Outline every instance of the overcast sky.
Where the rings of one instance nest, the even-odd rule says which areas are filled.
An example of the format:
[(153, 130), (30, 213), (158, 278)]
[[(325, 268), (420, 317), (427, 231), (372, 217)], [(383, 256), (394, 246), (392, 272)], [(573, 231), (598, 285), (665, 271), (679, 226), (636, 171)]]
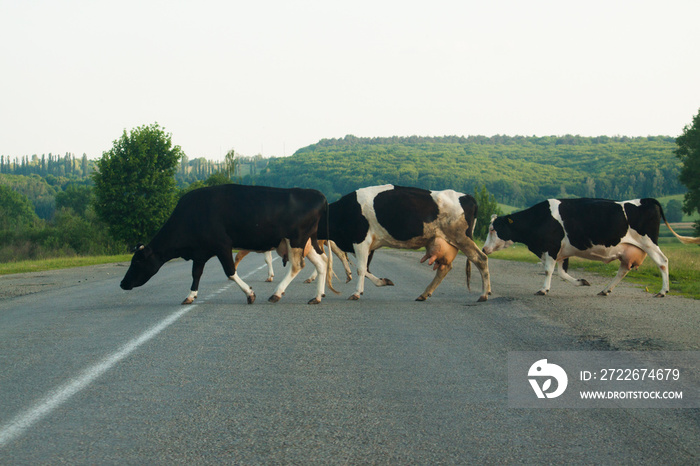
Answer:
[(138, 0), (134, 1), (0, 0), (0, 154), (12, 156), (70, 152), (98, 159), (125, 130), (158, 122), (190, 158), (221, 159), (230, 148), (244, 155), (283, 156), (324, 138), (354, 136), (469, 135), (679, 135), (700, 108), (700, 1), (534, 0), (492, 1), (274, 0), (216, 1)]

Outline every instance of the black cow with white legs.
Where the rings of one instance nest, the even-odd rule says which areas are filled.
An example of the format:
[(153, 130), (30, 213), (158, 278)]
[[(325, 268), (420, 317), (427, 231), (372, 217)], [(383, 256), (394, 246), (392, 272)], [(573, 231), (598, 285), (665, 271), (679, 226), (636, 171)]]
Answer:
[(199, 283), (206, 261), (217, 256), (227, 277), (236, 282), (247, 297), (248, 303), (253, 304), (256, 294), (237, 274), (232, 255), (233, 248), (263, 252), (275, 249), (283, 249), (291, 266), (287, 274), (270, 298), (273, 303), (280, 299), (289, 284), (304, 265), (304, 249), (309, 243), (316, 252), (308, 257), (317, 270), (320, 278), (317, 283), (317, 295), (308, 303), (313, 304), (320, 303), (324, 293), (327, 278), (331, 289), (330, 275), (332, 264), (330, 256), (326, 256), (318, 243), (317, 231), (321, 215), (326, 213), (328, 204), (324, 195), (316, 190), (294, 188), (287, 189), (229, 184), (198, 189), (185, 194), (180, 200), (169, 218), (148, 245), (138, 247), (121, 285), (124, 290), (130, 290), (146, 283), (160, 268), (165, 262), (178, 257), (193, 261), (191, 292), (182, 304), (190, 304), (197, 296)]
[(608, 295), (630, 270), (639, 266), (648, 254), (662, 274), (662, 287), (656, 297), (664, 297), (669, 291), (669, 261), (658, 246), (660, 223), (662, 219), (674, 235), (684, 244), (700, 244), (700, 238), (687, 237), (676, 234), (666, 220), (661, 206), (657, 200), (650, 198), (616, 202), (607, 199), (579, 199), (551, 199), (537, 204), (523, 211), (492, 218), (487, 239), (482, 250), (487, 254), (506, 248), (516, 242), (525, 244), (531, 252), (542, 259), (545, 269), (545, 279), (543, 287), (536, 294), (545, 295), (549, 292), (555, 265), (559, 264), (559, 275), (565, 280), (576, 285), (590, 285), (586, 280), (573, 278), (566, 271), (565, 260), (574, 256), (607, 263), (619, 259), (621, 263), (616, 277), (599, 295)]
[(487, 257), (474, 242), (472, 238), (477, 211), (477, 204), (473, 197), (452, 190), (434, 191), (390, 185), (361, 188), (330, 204), (327, 218), (322, 217), (319, 228), (319, 239), (332, 239), (342, 251), (353, 253), (356, 257), (358, 270), (357, 288), (350, 299), (358, 299), (364, 293), (364, 277), (372, 278), (376, 286), (390, 285), (392, 281), (368, 275), (368, 259), (373, 251), (382, 247), (405, 249), (428, 248), (424, 259), (435, 265), (437, 275), (417, 300), (422, 301), (429, 297), (452, 268), (452, 262), (459, 249), (467, 256), (467, 267), (472, 261), (481, 273), (482, 281), (482, 293), (478, 301), (486, 301), (491, 290)]

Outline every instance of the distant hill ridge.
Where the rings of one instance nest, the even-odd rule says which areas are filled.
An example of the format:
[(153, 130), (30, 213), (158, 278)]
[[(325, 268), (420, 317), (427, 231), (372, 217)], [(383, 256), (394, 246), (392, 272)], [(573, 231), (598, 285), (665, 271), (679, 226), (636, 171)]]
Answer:
[(299, 186), (320, 189), (332, 200), (363, 186), (388, 183), (408, 185), (431, 189), (453, 189), (470, 193), (483, 185), (502, 203), (518, 206), (530, 205), (548, 197), (584, 196), (623, 199), (641, 197), (657, 197), (685, 192), (685, 187), (678, 182), (680, 162), (674, 155), (675, 139), (668, 136), (635, 137), (531, 136), (497, 136), (391, 137), (363, 138), (350, 135), (339, 139), (325, 139), (301, 149), (290, 157), (270, 159), (266, 168), (253, 177), (244, 177), (243, 182), (285, 187)]

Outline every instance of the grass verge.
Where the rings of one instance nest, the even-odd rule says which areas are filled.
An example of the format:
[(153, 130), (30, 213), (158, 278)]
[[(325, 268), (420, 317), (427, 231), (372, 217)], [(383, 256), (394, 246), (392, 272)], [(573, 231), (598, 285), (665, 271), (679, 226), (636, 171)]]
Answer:
[(35, 272), (76, 267), (127, 261), (131, 261), (131, 254), (127, 255), (107, 256), (85, 256), (57, 258), (41, 260), (21, 261), (4, 263), (0, 264), (0, 275), (31, 272)]

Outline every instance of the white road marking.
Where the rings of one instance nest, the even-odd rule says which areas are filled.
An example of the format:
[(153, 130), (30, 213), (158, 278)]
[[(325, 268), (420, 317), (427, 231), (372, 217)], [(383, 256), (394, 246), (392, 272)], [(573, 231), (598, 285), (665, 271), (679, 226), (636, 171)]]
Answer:
[[(32, 426), (78, 393), (83, 390), (107, 371), (126, 358), (141, 346), (149, 341), (190, 311), (198, 306), (194, 304), (180, 309), (172, 314), (137, 337), (128, 342), (119, 349), (96, 364), (84, 370), (76, 377), (55, 389), (28, 409), (20, 413), (0, 428), (0, 449), (23, 434)], [(246, 275), (245, 279), (263, 269), (268, 268), (266, 263)], [(233, 283), (228, 283), (213, 294), (218, 294), (230, 287)]]

